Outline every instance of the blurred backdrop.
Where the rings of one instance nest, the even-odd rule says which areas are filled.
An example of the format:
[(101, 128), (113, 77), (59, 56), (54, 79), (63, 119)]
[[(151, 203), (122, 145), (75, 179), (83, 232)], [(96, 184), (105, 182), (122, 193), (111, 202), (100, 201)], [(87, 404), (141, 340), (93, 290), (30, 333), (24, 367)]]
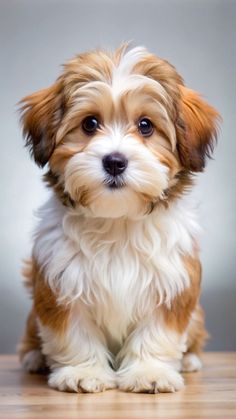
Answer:
[(235, 138), (235, 33), (236, 1), (226, 0), (46, 0), (0, 0), (0, 74), (0, 111), (1, 125), (0, 174), (1, 194), (0, 217), (1, 222), (0, 273), (0, 352), (14, 352), (17, 341), (22, 333), (30, 302), (21, 282), (21, 260), (30, 254), (32, 229), (35, 222), (33, 212), (46, 198), (48, 193), (41, 182), (42, 172), (33, 164), (24, 148), (15, 105), (25, 95), (51, 84), (59, 74), (61, 64), (76, 53), (99, 46), (115, 48), (124, 40), (133, 40), (134, 45), (144, 45), (153, 52), (174, 64), (189, 86), (204, 94), (205, 98), (219, 110), (223, 118), (223, 122), (214, 161), (209, 162), (206, 173), (199, 176), (195, 194), (199, 202), (200, 219), (204, 229), (202, 240), (203, 283), (202, 302), (206, 312), (206, 323), (211, 336), (207, 349), (216, 350), (236, 350), (236, 297), (235, 262), (236, 258), (235, 175), (236, 142)]

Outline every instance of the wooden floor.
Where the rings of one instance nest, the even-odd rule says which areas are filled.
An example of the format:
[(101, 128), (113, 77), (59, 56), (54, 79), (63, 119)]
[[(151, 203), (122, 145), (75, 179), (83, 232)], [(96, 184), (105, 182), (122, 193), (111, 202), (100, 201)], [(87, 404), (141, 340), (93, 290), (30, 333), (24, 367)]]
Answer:
[(95, 419), (99, 418), (103, 419), (140, 418), (144, 419), (155, 418), (178, 418), (185, 419), (197, 418), (201, 419), (208, 418), (236, 418), (236, 353), (205, 353), (204, 358), (204, 368), (202, 372), (185, 375), (186, 385), (185, 389), (175, 394), (131, 394), (113, 390), (98, 394), (83, 394), (61, 393), (48, 388), (45, 376), (30, 375), (23, 372), (15, 356), (0, 356), (0, 419), (18, 418), (25, 419), (54, 419), (61, 418), (66, 419), (75, 418), (79, 419), (88, 418)]

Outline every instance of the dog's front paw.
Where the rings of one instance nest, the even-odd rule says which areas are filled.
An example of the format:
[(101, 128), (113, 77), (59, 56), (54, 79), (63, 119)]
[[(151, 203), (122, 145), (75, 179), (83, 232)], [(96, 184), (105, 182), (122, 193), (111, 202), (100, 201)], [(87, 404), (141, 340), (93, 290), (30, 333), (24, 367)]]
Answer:
[(50, 387), (54, 388), (61, 391), (78, 392), (84, 392), (95, 393), (104, 391), (107, 389), (115, 388), (116, 386), (114, 373), (112, 371), (108, 373), (106, 371), (100, 370), (93, 371), (93, 369), (86, 371), (79, 366), (66, 366), (57, 368), (50, 374), (48, 382)]
[(162, 392), (174, 392), (179, 390), (184, 387), (184, 381), (181, 375), (173, 368), (167, 365), (166, 367), (162, 365), (157, 366), (155, 361), (153, 364), (141, 362), (140, 365), (135, 368), (128, 368), (124, 371), (120, 370), (118, 373), (118, 377), (119, 388), (124, 391), (141, 392), (155, 393)]

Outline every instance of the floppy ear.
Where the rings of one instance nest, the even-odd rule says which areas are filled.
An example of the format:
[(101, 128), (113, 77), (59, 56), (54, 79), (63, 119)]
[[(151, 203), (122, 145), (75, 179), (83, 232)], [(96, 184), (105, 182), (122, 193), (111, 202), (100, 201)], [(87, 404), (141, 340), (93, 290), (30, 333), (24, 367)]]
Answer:
[(189, 170), (195, 172), (200, 172), (205, 168), (206, 157), (210, 158), (214, 147), (214, 144), (217, 138), (217, 126), (220, 119), (220, 116), (216, 110), (208, 104), (195, 92), (183, 86), (180, 86), (181, 97), (180, 106), (180, 121), (179, 126), (181, 126), (180, 134), (178, 137), (178, 149), (181, 161), (184, 167)]
[(62, 83), (58, 80), (55, 84), (48, 88), (39, 91), (22, 99), (20, 103), (21, 105), (20, 111), (22, 112), (21, 121), (23, 125), (23, 134), (26, 140), (26, 144), (34, 158), (35, 162), (42, 167), (47, 163), (55, 147), (55, 135), (62, 116)]

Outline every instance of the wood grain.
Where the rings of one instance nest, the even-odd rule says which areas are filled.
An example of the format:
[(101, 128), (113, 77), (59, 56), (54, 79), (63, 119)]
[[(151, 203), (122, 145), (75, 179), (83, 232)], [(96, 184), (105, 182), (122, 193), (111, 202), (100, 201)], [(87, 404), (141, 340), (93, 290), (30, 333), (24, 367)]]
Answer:
[(87, 419), (103, 419), (140, 418), (144, 419), (155, 418), (203, 419), (216, 418), (236, 418), (236, 353), (205, 353), (204, 358), (204, 366), (203, 371), (191, 374), (185, 374), (186, 388), (176, 394), (136, 394), (124, 393), (117, 390), (113, 390), (98, 394), (83, 394), (61, 393), (47, 387), (46, 376), (30, 375), (23, 372), (16, 356), (0, 356), (0, 419), (7, 419), (15, 418), (24, 419), (54, 419), (59, 418), (68, 419), (72, 418)]

